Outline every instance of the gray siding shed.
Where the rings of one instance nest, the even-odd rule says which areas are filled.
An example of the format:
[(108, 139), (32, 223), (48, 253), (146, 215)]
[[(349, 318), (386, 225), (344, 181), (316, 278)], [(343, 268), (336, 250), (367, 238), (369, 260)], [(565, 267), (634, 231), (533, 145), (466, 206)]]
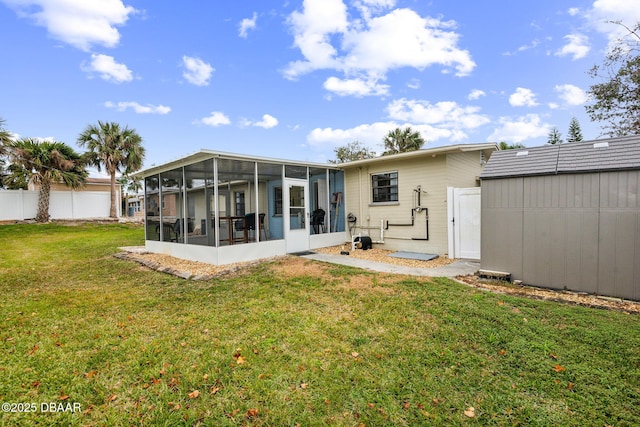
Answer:
[(481, 269), (510, 272), (513, 279), (522, 280), (525, 284), (593, 293), (630, 299), (640, 300), (640, 136), (633, 136), (523, 149), (501, 151), (493, 154), (482, 174)]

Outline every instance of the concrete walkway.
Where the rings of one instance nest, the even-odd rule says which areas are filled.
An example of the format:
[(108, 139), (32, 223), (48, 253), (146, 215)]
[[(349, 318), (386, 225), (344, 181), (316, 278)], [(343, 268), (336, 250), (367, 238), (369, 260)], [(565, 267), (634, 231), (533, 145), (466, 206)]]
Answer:
[[(337, 255), (318, 253), (307, 254), (300, 257), (331, 263), (350, 266), (375, 271), (388, 273), (418, 276), (439, 277), (454, 277), (474, 274), (480, 269), (480, 262), (469, 260), (458, 260), (445, 266), (432, 268), (420, 268), (408, 267), (379, 262), (364, 260), (343, 255)], [(131, 253), (148, 253), (144, 246), (132, 246), (128, 247), (119, 247), (120, 250)]]
[(441, 277), (453, 277), (473, 274), (479, 270), (480, 266), (480, 262), (469, 260), (457, 260), (449, 265), (432, 268), (416, 268), (359, 259), (344, 255), (337, 255), (318, 253), (312, 253), (301, 257), (331, 263), (344, 265), (381, 272), (418, 276)]

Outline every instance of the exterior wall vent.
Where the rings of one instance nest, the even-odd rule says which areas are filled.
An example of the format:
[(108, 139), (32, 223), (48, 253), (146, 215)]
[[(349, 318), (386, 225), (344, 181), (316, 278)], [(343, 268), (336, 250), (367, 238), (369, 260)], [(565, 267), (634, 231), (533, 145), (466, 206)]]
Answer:
[(598, 142), (600, 143), (595, 143), (593, 144), (593, 148), (607, 148), (609, 147), (609, 143), (607, 142)]

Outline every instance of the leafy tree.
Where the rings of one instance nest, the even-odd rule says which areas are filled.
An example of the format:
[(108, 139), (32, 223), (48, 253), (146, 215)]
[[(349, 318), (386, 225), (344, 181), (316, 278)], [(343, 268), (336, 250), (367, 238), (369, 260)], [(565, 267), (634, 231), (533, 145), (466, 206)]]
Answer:
[(620, 22), (611, 22), (621, 26), (628, 31), (626, 37), (618, 40), (617, 45), (608, 52), (602, 66), (595, 65), (588, 73), (593, 78), (601, 79), (602, 83), (593, 84), (587, 92), (593, 100), (592, 104), (586, 106), (586, 110), (592, 121), (602, 122), (601, 127), (604, 135), (613, 136), (620, 136), (636, 134), (640, 134), (640, 56), (638, 52), (640, 48), (640, 22), (631, 29)]
[(525, 145), (521, 143), (517, 143), (509, 144), (504, 141), (499, 142), (499, 149), (502, 150), (506, 150), (519, 149), (526, 148), (526, 146)]
[(6, 146), (10, 161), (29, 175), (31, 180), (40, 185), (38, 200), (38, 209), (35, 221), (44, 222), (49, 221), (49, 211), (50, 191), (52, 183), (61, 181), (71, 188), (79, 188), (83, 186), (88, 175), (82, 157), (66, 144), (54, 141), (44, 141), (33, 138), (22, 138), (16, 141), (10, 141)]
[(551, 130), (548, 135), (548, 139), (547, 143), (553, 145), (557, 144), (561, 144), (563, 141), (561, 135), (561, 134), (555, 125)]
[(112, 122), (104, 122), (98, 121), (98, 125), (88, 125), (78, 138), (78, 144), (88, 149), (86, 155), (88, 163), (92, 164), (100, 171), (102, 167), (109, 173), (111, 181), (111, 198), (110, 217), (117, 218), (116, 181), (116, 173), (122, 173), (128, 175), (140, 169), (143, 163), (145, 152), (142, 142), (142, 137), (133, 129), (127, 127), (121, 128), (119, 124)]
[(567, 138), (567, 142), (578, 142), (583, 140), (583, 136), (582, 134), (580, 125), (577, 118), (573, 117), (570, 122), (568, 132)]
[(356, 160), (373, 158), (376, 156), (375, 152), (369, 149), (360, 142), (358, 141), (354, 141), (343, 146), (337, 147), (334, 150), (336, 158), (335, 160), (330, 160), (330, 163), (343, 163)]
[(117, 180), (121, 187), (122, 191), (121, 198), (122, 198), (121, 203), (122, 212), (125, 212), (127, 205), (127, 199), (129, 195), (135, 195), (142, 189), (142, 185), (141, 178), (137, 177), (132, 177), (128, 175), (121, 175)]
[(383, 139), (385, 151), (384, 150), (383, 155), (387, 155), (418, 150), (424, 145), (425, 141), (418, 131), (413, 131), (410, 126), (403, 129), (397, 128), (390, 131)]

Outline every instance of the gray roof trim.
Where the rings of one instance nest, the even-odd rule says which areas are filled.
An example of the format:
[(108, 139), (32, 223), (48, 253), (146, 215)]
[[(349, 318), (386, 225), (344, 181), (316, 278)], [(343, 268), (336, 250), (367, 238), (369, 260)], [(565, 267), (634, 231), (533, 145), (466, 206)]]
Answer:
[[(505, 150), (494, 153), (480, 176), (481, 179), (491, 179), (522, 176), (527, 176), (593, 172), (623, 170), (635, 170), (640, 169), (640, 135), (633, 136), (596, 140), (537, 147), (520, 150)], [(528, 151), (528, 156), (518, 156), (517, 152)]]
[(258, 156), (254, 156), (204, 149), (198, 151), (180, 158), (144, 169), (132, 174), (132, 176), (141, 178), (170, 170), (209, 159), (216, 158), (220, 158), (267, 163), (283, 164), (301, 166), (306, 166), (324, 168), (337, 170), (341, 168), (333, 164), (329, 164), (272, 158)]
[(495, 143), (476, 143), (474, 144), (464, 144), (450, 145), (418, 150), (385, 156), (381, 156), (370, 159), (364, 159), (337, 164), (341, 167), (346, 168), (361, 166), (367, 164), (397, 160), (432, 155), (474, 151), (493, 150), (497, 152), (499, 146)]

